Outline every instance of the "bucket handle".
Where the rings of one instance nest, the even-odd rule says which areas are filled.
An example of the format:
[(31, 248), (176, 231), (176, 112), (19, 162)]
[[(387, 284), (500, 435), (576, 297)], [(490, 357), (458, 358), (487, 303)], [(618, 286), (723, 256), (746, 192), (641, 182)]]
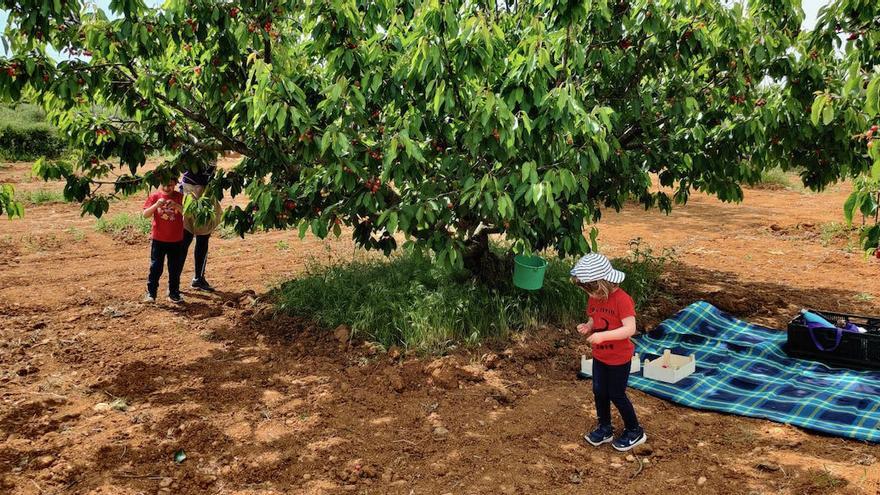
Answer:
[(837, 349), (840, 344), (842, 339), (843, 329), (837, 327), (833, 328), (836, 330), (836, 335), (835, 344), (829, 348), (825, 348), (819, 341), (816, 337), (814, 333), (814, 328), (827, 328), (827, 327), (811, 323), (807, 323), (807, 329), (812, 340), (814, 344), (820, 351), (827, 352), (831, 352)]

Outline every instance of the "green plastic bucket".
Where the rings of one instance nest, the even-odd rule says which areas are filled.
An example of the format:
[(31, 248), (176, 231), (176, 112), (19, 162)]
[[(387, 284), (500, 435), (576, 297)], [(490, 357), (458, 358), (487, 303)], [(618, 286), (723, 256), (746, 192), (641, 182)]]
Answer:
[(536, 256), (529, 256), (519, 255), (514, 258), (514, 265), (513, 282), (516, 287), (527, 290), (536, 290), (542, 287), (547, 266), (547, 262), (543, 258)]

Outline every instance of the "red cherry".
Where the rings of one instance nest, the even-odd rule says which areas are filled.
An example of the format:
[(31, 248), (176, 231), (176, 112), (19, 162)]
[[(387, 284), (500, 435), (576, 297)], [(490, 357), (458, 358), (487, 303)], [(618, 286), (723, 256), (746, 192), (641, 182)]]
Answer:
[(233, 7), (230, 11), (230, 16), (231, 18), (235, 18), (238, 16), (239, 10), (237, 7)]
[(202, 70), (201, 66), (196, 66), (194, 69), (195, 74), (200, 77)]
[(872, 127), (870, 129), (874, 132), (878, 132), (876, 131), (880, 130), (880, 126), (876, 125), (872, 125)]
[(286, 199), (284, 203), (284, 207), (287, 211), (291, 211), (295, 209), (296, 207), (296, 202), (290, 199)]

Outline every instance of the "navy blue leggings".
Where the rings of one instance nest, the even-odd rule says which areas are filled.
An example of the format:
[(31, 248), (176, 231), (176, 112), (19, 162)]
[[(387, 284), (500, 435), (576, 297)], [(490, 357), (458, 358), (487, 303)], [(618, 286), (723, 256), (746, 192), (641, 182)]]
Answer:
[(183, 267), (189, 251), (189, 247), (195, 237), (194, 260), (194, 280), (204, 280), (207, 258), (210, 234), (195, 236), (184, 228), (183, 254), (181, 264), (181, 270)]
[(184, 255), (182, 242), (167, 242), (151, 240), (151, 253), (150, 264), (147, 287), (148, 293), (155, 298), (156, 297), (159, 284), (159, 280), (163, 272), (165, 262), (167, 259), (168, 273), (168, 279), (169, 295), (178, 295), (180, 277), (183, 265), (183, 259)]
[(593, 388), (599, 425), (612, 425), (611, 418), (610, 404), (614, 403), (622, 418), (626, 429), (634, 430), (639, 428), (639, 423), (632, 404), (626, 395), (626, 391), (631, 364), (628, 362), (621, 365), (608, 365), (594, 359), (592, 371)]

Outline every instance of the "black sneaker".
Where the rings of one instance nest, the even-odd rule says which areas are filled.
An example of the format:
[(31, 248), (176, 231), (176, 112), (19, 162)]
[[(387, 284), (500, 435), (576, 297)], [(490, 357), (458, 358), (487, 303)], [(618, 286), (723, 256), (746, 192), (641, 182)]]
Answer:
[(180, 304), (184, 302), (184, 300), (181, 294), (169, 294), (168, 298), (170, 302), (171, 302), (175, 304)]
[(613, 439), (613, 425), (600, 425), (590, 433), (584, 435), (584, 439), (590, 444), (597, 447), (605, 443), (611, 442)]
[(148, 292), (146, 292), (142, 299), (142, 302), (147, 303), (155, 303), (156, 299), (155, 295)]
[(204, 279), (193, 279), (191, 284), (191, 288), (202, 291), (213, 292), (215, 289)]
[(617, 450), (622, 452), (627, 451), (637, 446), (646, 442), (647, 437), (642, 427), (637, 428), (639, 429), (629, 430), (624, 430), (622, 434), (612, 442), (612, 447)]

